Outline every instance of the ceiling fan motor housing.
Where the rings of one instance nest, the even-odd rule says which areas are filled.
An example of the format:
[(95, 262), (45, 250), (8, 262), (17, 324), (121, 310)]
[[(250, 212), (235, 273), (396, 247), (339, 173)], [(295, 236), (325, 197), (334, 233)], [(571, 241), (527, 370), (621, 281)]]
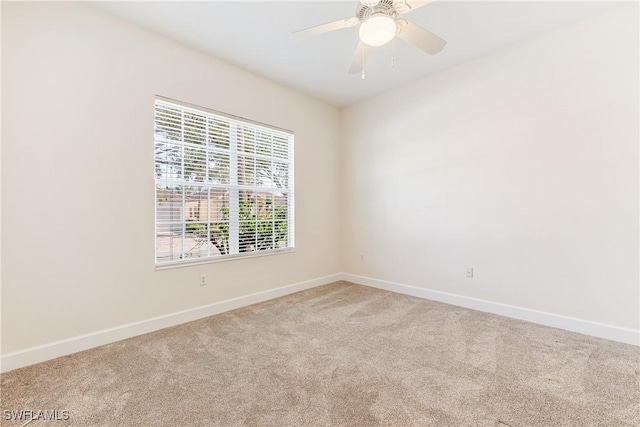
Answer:
[(387, 15), (395, 19), (398, 14), (394, 5), (394, 0), (380, 0), (378, 4), (372, 7), (361, 4), (363, 3), (358, 3), (356, 10), (356, 17), (362, 22), (363, 22), (373, 15), (379, 13)]

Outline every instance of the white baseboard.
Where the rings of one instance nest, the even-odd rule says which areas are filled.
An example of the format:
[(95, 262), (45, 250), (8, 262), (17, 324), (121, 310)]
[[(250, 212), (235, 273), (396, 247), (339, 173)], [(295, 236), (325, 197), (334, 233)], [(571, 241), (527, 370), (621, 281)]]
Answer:
[(552, 327), (633, 345), (640, 345), (640, 331), (571, 317), (555, 314), (504, 304), (468, 297), (392, 282), (351, 274), (342, 274), (341, 279), (358, 284), (444, 303), (490, 313)]
[(34, 347), (0, 356), (0, 372), (5, 372), (125, 339), (254, 304), (341, 280), (345, 280), (358, 284), (458, 306), (567, 330), (610, 340), (640, 346), (640, 331), (519, 307), (402, 284), (346, 273), (338, 273), (282, 287), (169, 314)]
[(125, 339), (221, 313), (327, 284), (335, 281), (342, 280), (343, 274), (334, 274), (290, 285), (202, 306), (120, 326), (38, 346), (0, 356), (0, 372), (7, 372), (15, 369), (45, 361)]

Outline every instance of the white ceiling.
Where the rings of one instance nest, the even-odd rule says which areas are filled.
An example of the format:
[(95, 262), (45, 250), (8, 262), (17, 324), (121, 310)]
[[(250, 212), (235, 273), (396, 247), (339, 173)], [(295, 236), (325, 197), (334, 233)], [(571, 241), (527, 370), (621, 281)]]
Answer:
[(395, 44), (396, 68), (391, 68), (391, 44), (377, 48), (371, 53), (366, 65), (366, 79), (347, 73), (358, 39), (356, 26), (304, 40), (294, 40), (289, 35), (293, 31), (354, 16), (358, 0), (348, 1), (208, 1), (93, 2), (95, 6), (149, 29), (277, 82), (337, 106), (344, 106), (392, 89), (430, 74), (500, 49), (540, 33), (586, 18), (622, 4), (617, 2), (571, 1), (567, 2), (535, 1), (453, 1), (441, 0), (402, 16), (448, 40), (443, 51), (433, 57), (398, 40)]

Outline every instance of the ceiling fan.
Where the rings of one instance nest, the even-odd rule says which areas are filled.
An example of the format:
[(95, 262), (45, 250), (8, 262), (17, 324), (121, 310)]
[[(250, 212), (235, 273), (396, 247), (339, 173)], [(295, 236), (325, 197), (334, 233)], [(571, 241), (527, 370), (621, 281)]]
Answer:
[(349, 28), (359, 25), (359, 43), (357, 47), (349, 71), (350, 75), (361, 72), (364, 79), (364, 63), (372, 47), (382, 46), (397, 37), (402, 40), (417, 47), (430, 55), (434, 55), (442, 50), (446, 43), (444, 39), (421, 27), (404, 19), (399, 16), (433, 2), (434, 0), (361, 0), (356, 8), (355, 16), (337, 21), (293, 32), (292, 36), (296, 38), (307, 38), (343, 28)]

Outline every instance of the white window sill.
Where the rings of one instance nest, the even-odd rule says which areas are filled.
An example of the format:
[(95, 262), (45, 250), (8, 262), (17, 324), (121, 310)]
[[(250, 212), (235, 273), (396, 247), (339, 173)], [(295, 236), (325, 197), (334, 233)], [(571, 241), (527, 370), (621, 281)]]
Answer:
[(261, 257), (277, 255), (291, 253), (295, 252), (295, 248), (284, 248), (282, 249), (267, 251), (257, 251), (249, 253), (238, 254), (207, 258), (200, 258), (192, 260), (182, 261), (174, 261), (155, 265), (155, 270), (164, 270), (190, 266), (214, 263), (240, 260)]

